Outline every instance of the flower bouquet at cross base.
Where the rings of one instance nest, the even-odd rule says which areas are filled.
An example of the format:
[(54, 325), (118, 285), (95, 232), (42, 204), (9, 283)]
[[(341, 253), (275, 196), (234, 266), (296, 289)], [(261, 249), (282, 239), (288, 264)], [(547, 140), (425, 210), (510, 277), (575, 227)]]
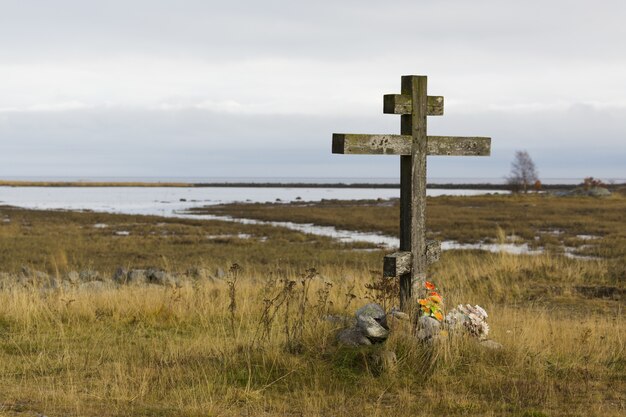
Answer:
[(429, 294), (427, 298), (419, 299), (418, 301), (420, 308), (421, 315), (432, 317), (441, 322), (445, 319), (442, 312), (443, 308), (443, 298), (438, 292), (436, 287), (432, 282), (426, 281), (424, 285)]
[[(418, 338), (426, 340), (430, 339), (439, 333), (441, 325), (453, 332), (463, 329), (469, 334), (481, 340), (487, 339), (490, 329), (486, 320), (488, 316), (487, 312), (481, 307), (477, 305), (464, 304), (460, 304), (449, 312), (444, 317), (443, 310), (443, 298), (440, 294), (436, 286), (432, 282), (426, 281), (423, 286), (427, 292), (428, 296), (424, 298), (418, 299), (420, 320), (423, 325), (425, 320), (431, 318), (438, 321), (439, 325), (433, 326), (434, 322), (425, 326), (418, 332)], [(425, 331), (424, 327), (430, 330)]]

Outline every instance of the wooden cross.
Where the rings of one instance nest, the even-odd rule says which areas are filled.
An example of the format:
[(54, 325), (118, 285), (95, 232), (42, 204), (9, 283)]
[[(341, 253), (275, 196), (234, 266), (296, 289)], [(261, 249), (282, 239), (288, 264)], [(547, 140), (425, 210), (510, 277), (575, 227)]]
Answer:
[(427, 76), (401, 76), (401, 94), (384, 95), (383, 106), (383, 114), (401, 114), (401, 135), (333, 134), (332, 152), (339, 154), (400, 155), (400, 251), (386, 256), (384, 260), (384, 275), (388, 277), (400, 277), (400, 302), (402, 311), (408, 309), (413, 298), (418, 296), (426, 279), (427, 265), (438, 260), (440, 251), (440, 242), (425, 240), (426, 170), (427, 155), (482, 156), (489, 156), (491, 139), (487, 137), (471, 137), (427, 136), (427, 116), (443, 115), (443, 96), (427, 96)]

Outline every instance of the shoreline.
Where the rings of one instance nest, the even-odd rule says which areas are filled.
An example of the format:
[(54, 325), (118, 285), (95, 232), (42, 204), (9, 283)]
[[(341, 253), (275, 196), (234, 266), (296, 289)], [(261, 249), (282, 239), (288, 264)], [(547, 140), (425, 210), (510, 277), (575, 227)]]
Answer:
[[(101, 182), (79, 181), (61, 181), (57, 182), (47, 181), (0, 181), (0, 187), (89, 187), (93, 188), (114, 187), (142, 187), (153, 188), (157, 187), (174, 188), (317, 188), (354, 189), (400, 189), (400, 183), (309, 183), (287, 182), (283, 183), (265, 182), (219, 182), (197, 183), (175, 182)], [(479, 183), (428, 183), (426, 188), (433, 189), (503, 190), (511, 190), (511, 186), (507, 184)], [(579, 187), (579, 184), (542, 184), (542, 190), (569, 190)], [(626, 183), (606, 184), (609, 189), (626, 186)]]

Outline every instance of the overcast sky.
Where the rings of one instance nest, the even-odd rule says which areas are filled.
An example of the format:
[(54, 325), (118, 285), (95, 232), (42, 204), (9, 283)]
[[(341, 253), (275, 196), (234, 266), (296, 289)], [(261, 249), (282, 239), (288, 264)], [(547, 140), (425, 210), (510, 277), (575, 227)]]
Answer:
[(430, 177), (501, 177), (508, 174), (514, 151), (525, 148), (536, 162), (541, 177), (626, 177), (626, 2), (619, 0), (433, 1), (294, 1), (266, 1), (58, 0), (0, 0), (0, 176), (323, 177), (397, 177), (399, 157), (331, 155), (331, 133), (399, 133), (399, 116), (382, 114), (382, 94), (399, 92), (401, 74), (429, 75), (429, 94), (445, 96), (445, 117), (429, 117), (429, 134), (493, 137), (491, 158), (431, 157), (428, 163)]

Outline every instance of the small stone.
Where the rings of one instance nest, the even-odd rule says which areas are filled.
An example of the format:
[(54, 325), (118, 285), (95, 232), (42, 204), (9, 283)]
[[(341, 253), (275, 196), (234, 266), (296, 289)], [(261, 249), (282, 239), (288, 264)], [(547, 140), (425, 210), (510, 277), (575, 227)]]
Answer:
[(193, 267), (187, 270), (187, 275), (195, 280), (202, 281), (214, 281), (214, 280), (210, 273), (206, 268), (198, 267)]
[(393, 318), (400, 320), (409, 320), (410, 318), (410, 316), (408, 314), (401, 311), (395, 308), (393, 309), (392, 309), (390, 313)]
[(494, 350), (498, 350), (503, 348), (503, 345), (499, 343), (489, 339), (485, 340), (483, 340), (479, 342), (481, 346), (485, 347), (486, 348)]
[(370, 303), (356, 311), (357, 326), (361, 329), (362, 333), (373, 341), (380, 341), (384, 340), (388, 337), (389, 333), (386, 319), (386, 315), (382, 307), (374, 303)]
[(54, 290), (59, 288), (59, 284), (56, 279), (57, 278), (51, 277), (50, 277), (45, 281), (43, 282), (42, 287), (44, 289)]
[(126, 283), (128, 276), (129, 271), (122, 267), (118, 267), (115, 272), (113, 276), (113, 281), (117, 283), (122, 284)]
[(82, 270), (79, 275), (81, 282), (99, 281), (101, 280), (99, 272), (91, 270)]
[(430, 341), (434, 338), (439, 335), (441, 328), (441, 323), (433, 317), (427, 316), (421, 316), (418, 320), (416, 331), (417, 338), (421, 341)]
[(40, 287), (44, 289), (55, 289), (57, 285), (55, 278), (42, 271), (34, 270), (27, 266), (23, 266), (21, 273), (17, 277), (17, 282), (21, 285), (25, 287)]
[(176, 286), (177, 282), (176, 278), (167, 272), (162, 270), (154, 269), (148, 269), (147, 274), (148, 282), (159, 285)]
[(91, 291), (100, 291), (104, 289), (105, 289), (105, 284), (101, 281), (88, 281), (80, 284), (79, 287), (80, 290)]
[(361, 331), (359, 327), (353, 327), (340, 330), (337, 334), (337, 339), (340, 343), (351, 346), (360, 346), (371, 345), (372, 343)]
[(148, 280), (148, 278), (146, 270), (138, 269), (134, 269), (129, 271), (127, 276), (126, 283), (129, 284), (145, 284)]
[(78, 272), (74, 271), (69, 271), (65, 276), (65, 280), (68, 281), (73, 284), (77, 284), (80, 280), (80, 276)]

